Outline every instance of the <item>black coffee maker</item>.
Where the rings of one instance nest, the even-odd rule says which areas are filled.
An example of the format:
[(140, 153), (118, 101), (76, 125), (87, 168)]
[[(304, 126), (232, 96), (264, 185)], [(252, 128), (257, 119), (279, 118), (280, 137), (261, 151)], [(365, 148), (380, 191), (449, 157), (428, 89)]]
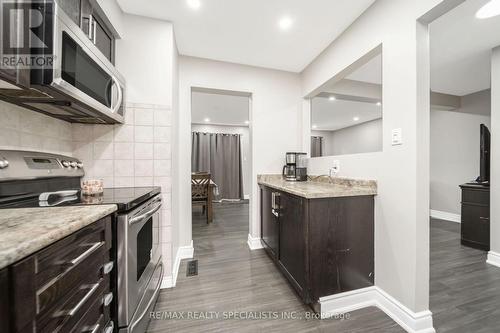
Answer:
[(306, 160), (307, 154), (299, 152), (286, 152), (286, 163), (283, 168), (282, 174), (283, 178), (287, 181), (307, 181), (307, 175)]

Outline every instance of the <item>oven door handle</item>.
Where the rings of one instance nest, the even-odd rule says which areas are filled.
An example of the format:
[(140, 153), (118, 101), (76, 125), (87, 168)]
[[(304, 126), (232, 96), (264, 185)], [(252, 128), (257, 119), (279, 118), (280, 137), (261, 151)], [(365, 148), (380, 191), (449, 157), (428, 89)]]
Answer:
[(161, 207), (161, 199), (159, 203), (156, 207), (149, 211), (145, 213), (130, 219), (129, 224), (130, 225), (132, 225), (139, 222), (149, 218), (150, 217), (156, 213)]
[(129, 331), (131, 331), (132, 332), (135, 327), (144, 317), (147, 313), (152, 304), (157, 297), (162, 283), (163, 271), (164, 271), (162, 262), (160, 259), (160, 263), (159, 263), (161, 271), (159, 277), (160, 275), (159, 281), (152, 296), (144, 310), (140, 315), (130, 326)]

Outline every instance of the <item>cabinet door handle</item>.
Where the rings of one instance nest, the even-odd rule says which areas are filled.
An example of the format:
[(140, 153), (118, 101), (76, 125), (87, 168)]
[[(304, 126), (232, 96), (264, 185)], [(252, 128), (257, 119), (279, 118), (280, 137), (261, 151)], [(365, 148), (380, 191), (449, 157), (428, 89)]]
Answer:
[(103, 302), (104, 306), (107, 306), (112, 302), (113, 298), (113, 293), (111, 292), (109, 293), (108, 293), (104, 296), (104, 300)]
[(103, 333), (113, 333), (114, 329), (114, 322), (112, 321), (111, 320), (106, 328), (105, 328)]
[(111, 261), (109, 262), (105, 264), (104, 263), (103, 270), (103, 274), (106, 275), (110, 273), (113, 269), (114, 265), (114, 263), (115, 262)]
[(480, 217), (481, 220), (489, 220), (489, 218), (487, 217)]
[(277, 210), (273, 208), (272, 210), (272, 214), (277, 217), (279, 217), (279, 213), (278, 210)]

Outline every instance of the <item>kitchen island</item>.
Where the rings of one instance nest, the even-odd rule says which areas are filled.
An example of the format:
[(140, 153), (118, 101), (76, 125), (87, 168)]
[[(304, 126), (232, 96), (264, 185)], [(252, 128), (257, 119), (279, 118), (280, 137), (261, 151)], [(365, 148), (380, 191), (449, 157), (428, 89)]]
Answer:
[(260, 187), (261, 213), (261, 241), (265, 250), (305, 303), (310, 305), (316, 312), (321, 312), (321, 299), (336, 294), (372, 286), (374, 282), (374, 197), (377, 193), (377, 185), (375, 181), (324, 177), (311, 177), (307, 182), (287, 182), (278, 175), (258, 175), (258, 183)]

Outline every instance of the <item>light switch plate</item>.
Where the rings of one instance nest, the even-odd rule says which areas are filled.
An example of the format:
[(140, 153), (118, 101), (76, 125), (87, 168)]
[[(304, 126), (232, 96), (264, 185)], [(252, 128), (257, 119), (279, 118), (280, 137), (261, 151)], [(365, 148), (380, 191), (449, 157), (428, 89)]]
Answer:
[(402, 134), (402, 130), (401, 128), (397, 128), (392, 130), (392, 144), (393, 146), (398, 145), (402, 145), (403, 143)]

